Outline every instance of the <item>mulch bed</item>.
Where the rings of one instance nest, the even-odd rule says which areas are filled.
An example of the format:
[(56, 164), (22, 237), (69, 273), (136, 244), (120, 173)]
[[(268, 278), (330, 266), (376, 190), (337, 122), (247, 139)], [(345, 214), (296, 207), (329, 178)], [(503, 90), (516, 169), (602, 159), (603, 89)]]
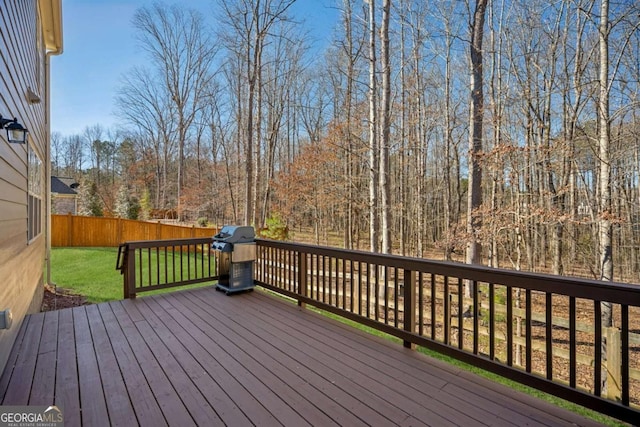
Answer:
[(90, 304), (84, 296), (73, 293), (65, 289), (51, 286), (49, 285), (45, 285), (44, 295), (41, 310), (42, 312), (86, 305)]

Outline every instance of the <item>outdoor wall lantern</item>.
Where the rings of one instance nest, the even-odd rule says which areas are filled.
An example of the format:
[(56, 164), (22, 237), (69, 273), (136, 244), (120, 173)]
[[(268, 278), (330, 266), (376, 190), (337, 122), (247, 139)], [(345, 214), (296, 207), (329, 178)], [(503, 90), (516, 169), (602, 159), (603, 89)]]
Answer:
[(11, 143), (15, 143), (24, 144), (26, 141), (26, 137), (28, 130), (21, 125), (17, 120), (17, 118), (11, 119), (5, 119), (0, 114), (0, 128), (6, 129), (8, 140)]

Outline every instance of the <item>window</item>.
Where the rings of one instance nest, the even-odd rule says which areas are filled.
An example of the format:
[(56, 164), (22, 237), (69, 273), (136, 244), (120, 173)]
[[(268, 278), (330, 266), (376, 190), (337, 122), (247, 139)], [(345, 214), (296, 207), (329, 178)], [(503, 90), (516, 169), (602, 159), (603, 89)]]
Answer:
[(41, 234), (42, 230), (42, 222), (43, 218), (42, 211), (42, 203), (44, 194), (43, 171), (42, 162), (33, 148), (29, 144), (28, 155), (28, 192), (27, 217), (28, 225), (27, 230), (29, 242)]

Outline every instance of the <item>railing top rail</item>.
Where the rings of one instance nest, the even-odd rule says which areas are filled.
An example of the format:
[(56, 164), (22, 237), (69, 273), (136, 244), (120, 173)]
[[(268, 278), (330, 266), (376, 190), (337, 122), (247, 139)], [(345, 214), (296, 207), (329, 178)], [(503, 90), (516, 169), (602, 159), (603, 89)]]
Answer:
[(356, 261), (390, 267), (395, 267), (409, 270), (465, 279), (481, 282), (490, 283), (563, 295), (640, 307), (640, 285), (628, 284), (546, 274), (508, 270), (483, 266), (394, 255), (373, 253), (362, 251), (279, 241), (264, 239), (255, 239), (260, 245), (320, 255), (344, 258)]
[(213, 240), (213, 235), (212, 237), (194, 238), (169, 239), (157, 240), (153, 240), (131, 241), (125, 243), (130, 249), (151, 248), (159, 247), (180, 246), (198, 244), (202, 244), (211, 243)]

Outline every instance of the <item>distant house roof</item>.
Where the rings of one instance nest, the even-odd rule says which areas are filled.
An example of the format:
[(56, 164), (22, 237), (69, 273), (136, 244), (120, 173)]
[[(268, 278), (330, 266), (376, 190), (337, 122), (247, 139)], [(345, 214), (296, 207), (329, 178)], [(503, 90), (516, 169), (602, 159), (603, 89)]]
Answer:
[(74, 190), (80, 185), (73, 179), (64, 177), (59, 177), (51, 176), (51, 193), (74, 195), (78, 193)]

